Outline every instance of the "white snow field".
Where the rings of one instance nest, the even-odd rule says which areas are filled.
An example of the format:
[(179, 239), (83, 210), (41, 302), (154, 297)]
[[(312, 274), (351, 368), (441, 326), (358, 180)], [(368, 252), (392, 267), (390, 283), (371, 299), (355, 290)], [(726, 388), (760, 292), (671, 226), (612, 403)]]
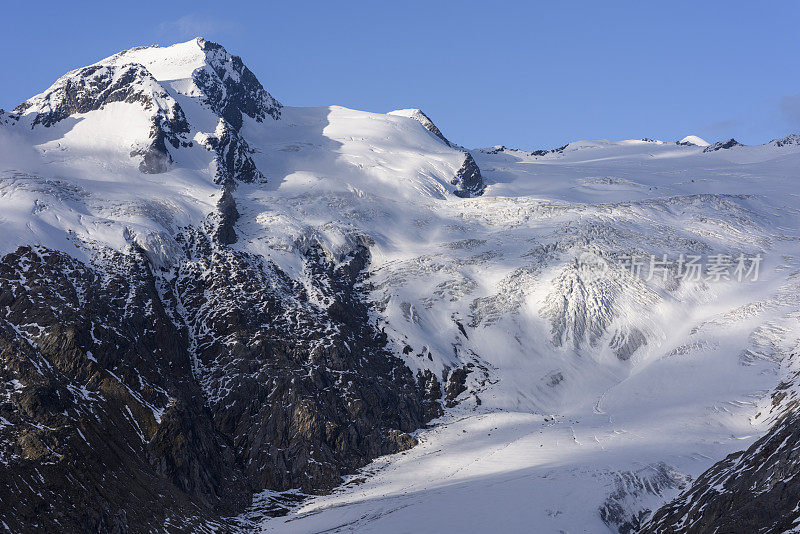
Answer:
[[(536, 158), (508, 149), (495, 155), (472, 151), (489, 185), (483, 197), (459, 201), (421, 197), (400, 216), (379, 190), (354, 192), (346, 205), (359, 214), (348, 222), (376, 239), (373, 298), (387, 307), (383, 313), (399, 349), (409, 346), (408, 365), (440, 371), (469, 361), (475, 365), (463, 402), (431, 428), (417, 433), (421, 444), (408, 452), (376, 461), (333, 494), (312, 499), (289, 516), (265, 522), (264, 532), (606, 532), (675, 496), (688, 481), (731, 452), (745, 448), (770, 426), (770, 393), (785, 372), (780, 362), (798, 347), (798, 251), (797, 148), (751, 147), (711, 153), (670, 143), (598, 141), (573, 143), (561, 154)], [(605, 262), (616, 253), (632, 250), (677, 258), (683, 251), (760, 254), (764, 257), (758, 281), (684, 282), (656, 277), (648, 282), (620, 273), (614, 261), (602, 275), (585, 266)], [(328, 198), (294, 201), (296, 219), (321, 211)], [(623, 339), (640, 344), (626, 360), (618, 354)], [(464, 324), (465, 336), (454, 321)]]
[[(466, 156), (423, 127), (413, 109), (385, 115), (334, 107), (281, 109), (281, 118), (257, 121), (245, 115), (241, 131), (265, 180), (239, 184), (233, 192), (240, 215), (236, 247), (264, 256), (302, 282), (305, 276), (300, 252), (306, 243), (318, 239), (335, 258), (347, 253), (361, 239), (371, 243), (369, 294), (375, 305), (375, 317), (412, 370), (429, 369), (441, 377), (444, 370), (468, 365), (467, 388), (447, 414), (416, 434), (420, 445), (404, 453), (378, 459), (329, 495), (312, 497), (286, 516), (262, 521), (263, 532), (610, 532), (673, 498), (688, 481), (731, 452), (745, 448), (766, 431), (774, 415), (769, 395), (788, 371), (788, 357), (800, 343), (800, 136), (758, 146), (705, 151), (706, 142), (691, 135), (683, 143), (652, 141), (579, 141), (541, 155), (499, 147), (471, 151), (487, 185), (482, 197), (458, 198), (451, 181)], [(138, 49), (103, 60), (106, 67), (142, 63), (152, 77), (139, 82), (157, 104), (115, 102), (45, 128), (30, 121), (49, 104), (37, 98), (17, 123), (0, 124), (0, 254), (32, 242), (65, 251), (87, 262), (106, 247), (125, 251), (134, 243), (147, 251), (155, 265), (169, 265), (174, 233), (182, 226), (203, 224), (223, 191), (215, 182), (213, 155), (202, 142), (219, 128), (218, 119), (204, 104), (191, 75), (208, 61), (194, 40), (174, 47)], [(762, 257), (757, 280), (687, 280), (673, 268), (648, 279), (627, 273), (625, 255), (676, 259), (681, 255)], [(170, 113), (176, 101), (185, 112), (193, 145), (169, 150), (173, 160), (165, 173), (143, 174), (131, 152), (147, 142), (154, 113)]]

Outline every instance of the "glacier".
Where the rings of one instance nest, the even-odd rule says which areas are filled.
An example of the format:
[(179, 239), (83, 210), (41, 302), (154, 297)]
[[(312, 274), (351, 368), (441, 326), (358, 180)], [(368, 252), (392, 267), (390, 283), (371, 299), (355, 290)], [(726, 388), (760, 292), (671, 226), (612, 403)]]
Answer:
[[(550, 151), (501, 147), (466, 149), (452, 143), (422, 110), (408, 109), (379, 114), (333, 106), (302, 108), (280, 104), (239, 60), (214, 43), (199, 39), (172, 46), (135, 48), (61, 77), (51, 88), (0, 118), (0, 255), (36, 245), (91, 265), (141, 250), (159, 283), (204, 275), (186, 268), (179, 234), (189, 227), (220, 236), (221, 248), (279, 269), (315, 310), (330, 310), (330, 296), (307, 260), (318, 249), (333, 273), (346, 269), (362, 246), (370, 252), (358, 287), (369, 303), (369, 319), (413, 376), (434, 376), (445, 406), (433, 420), (408, 433), (417, 445), (377, 458), (344, 476), (340, 485), (316, 493), (308, 488), (264, 487), (248, 508), (226, 517), (239, 528), (263, 532), (634, 532), (717, 462), (756, 443), (793, 406), (775, 393), (793, 388), (800, 333), (800, 203), (797, 186), (800, 148), (796, 135), (755, 147), (722, 142), (718, 150), (694, 135), (677, 142), (644, 140), (580, 140)], [(673, 268), (651, 279), (631, 275), (624, 267), (624, 256), (676, 258), (682, 254), (762, 257), (758, 280), (685, 280)], [(206, 361), (195, 368), (208, 398), (226, 399)], [(259, 502), (273, 503), (273, 495), (294, 495), (279, 518), (258, 513)], [(165, 408), (141, 398), (139, 403), (154, 413), (156, 427)], [(35, 345), (37, 325), (13, 325)], [(202, 343), (206, 327), (198, 324), (193, 342)]]

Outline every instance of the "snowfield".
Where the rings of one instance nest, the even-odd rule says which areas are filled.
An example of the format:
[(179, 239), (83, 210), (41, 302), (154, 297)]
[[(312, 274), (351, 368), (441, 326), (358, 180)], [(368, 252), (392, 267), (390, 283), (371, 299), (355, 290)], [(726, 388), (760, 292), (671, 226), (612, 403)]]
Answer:
[[(299, 108), (280, 106), (279, 118), (243, 116), (239, 134), (262, 177), (231, 189), (239, 213), (236, 248), (273, 261), (292, 278), (311, 287), (301, 254), (308, 243), (320, 242), (333, 258), (343, 258), (359, 243), (367, 242), (372, 256), (366, 283), (377, 323), (412, 370), (430, 370), (436, 375), (467, 368), (465, 386), (444, 415), (416, 433), (419, 444), (406, 452), (377, 459), (330, 494), (311, 497), (283, 517), (257, 520), (259, 531), (282, 533), (353, 532), (605, 532), (628, 528), (671, 499), (712, 464), (760, 438), (779, 412), (769, 395), (790, 370), (800, 339), (800, 138), (792, 137), (763, 145), (704, 151), (708, 143), (692, 135), (680, 141), (577, 141), (555, 151), (530, 152), (502, 147), (469, 150), (486, 182), (482, 196), (456, 197), (453, 180), (466, 154), (431, 131), (430, 118), (412, 109), (380, 115), (337, 107)], [(149, 101), (114, 101), (46, 127), (31, 123), (51, 102), (38, 96), (17, 121), (0, 114), (0, 252), (6, 254), (25, 244), (41, 244), (89, 262), (107, 247), (124, 252), (134, 245), (146, 251), (155, 268), (170, 266), (178, 228), (203, 225), (223, 195), (208, 138), (220, 138), (220, 125), (191, 76), (208, 61), (192, 41), (164, 49), (135, 49), (99, 63), (108, 69), (142, 64), (153, 78), (140, 81)], [(681, 255), (762, 257), (757, 280), (686, 280), (672, 267), (650, 279), (630, 275), (624, 264), (629, 255), (675, 259)], [(164, 173), (142, 173), (138, 151), (150, 142), (152, 122), (175, 114), (176, 102), (188, 123)]]
[[(449, 532), (487, 531), (594, 532), (612, 531), (674, 497), (688, 482), (727, 454), (747, 447), (769, 427), (770, 393), (783, 376), (798, 341), (798, 198), (793, 185), (800, 151), (755, 146), (714, 155), (666, 142), (572, 142), (562, 154), (536, 158), (517, 151), (472, 151), (489, 185), (483, 196), (457, 202), (423, 197), (406, 209), (407, 217), (391, 213), (395, 200), (354, 193), (346, 205), (369, 215), (367, 225), (355, 217), (342, 217), (333, 226), (353, 225), (376, 240), (372, 271), (374, 300), (383, 308), (381, 317), (411, 366), (441, 372), (442, 366), (474, 365), (462, 403), (428, 430), (419, 431), (420, 446), (394, 457), (380, 459), (333, 494), (314, 498), (286, 517), (266, 522), (264, 532), (413, 532), (419, 529)], [(680, 253), (763, 254), (759, 281), (678, 282), (672, 276), (645, 281), (621, 271), (615, 256), (627, 251), (677, 258)], [(317, 213), (325, 199), (295, 199), (295, 215)], [(608, 261), (605, 272), (591, 267)]]

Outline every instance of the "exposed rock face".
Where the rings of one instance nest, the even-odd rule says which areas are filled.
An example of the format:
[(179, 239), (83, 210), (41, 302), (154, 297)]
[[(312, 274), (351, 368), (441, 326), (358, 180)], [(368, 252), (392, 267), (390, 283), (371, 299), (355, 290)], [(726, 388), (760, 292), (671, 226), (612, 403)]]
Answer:
[(235, 231), (235, 223), (240, 218), (240, 214), (236, 206), (236, 203), (231, 191), (235, 188), (235, 184), (226, 184), (223, 188), (223, 192), (217, 204), (217, 213), (212, 216), (216, 219), (216, 224), (212, 226), (214, 239), (222, 244), (227, 245), (234, 244), (237, 240), (237, 235)]
[(190, 142), (178, 137), (177, 133), (183, 134), (188, 130), (185, 120), (181, 120), (177, 124), (158, 115), (153, 117), (150, 134), (151, 142), (144, 147), (131, 151), (131, 156), (141, 156), (142, 160), (139, 164), (139, 171), (146, 174), (159, 174), (167, 171), (173, 160), (166, 144), (166, 140), (176, 149), (182, 146), (189, 146)]
[(17, 116), (31, 115), (31, 129), (37, 126), (50, 127), (74, 115), (88, 113), (115, 102), (137, 103), (152, 112), (150, 136), (150, 142), (145, 146), (133, 150), (131, 156), (142, 156), (139, 168), (142, 173), (155, 174), (165, 172), (172, 161), (166, 142), (176, 148), (189, 145), (186, 135), (190, 129), (183, 111), (177, 101), (164, 90), (146, 68), (139, 64), (117, 65), (101, 65), (97, 64), (72, 71), (61, 78), (45, 92), (21, 104), (14, 110)]
[(704, 148), (703, 152), (705, 153), (712, 152), (725, 149), (730, 149), (739, 146), (743, 145), (734, 139), (732, 138), (728, 140), (723, 142), (718, 142)]
[(94, 65), (75, 70), (60, 78), (45, 92), (19, 105), (14, 111), (19, 114), (35, 111), (32, 126), (39, 124), (49, 127), (75, 114), (87, 113), (114, 102), (139, 103), (147, 109), (163, 107), (162, 115), (173, 121), (178, 132), (186, 132), (185, 118), (179, 105), (168, 94), (142, 65), (130, 64), (121, 66), (109, 65)]
[(796, 134), (791, 134), (779, 139), (773, 140), (768, 144), (777, 147), (800, 146), (800, 135)]
[(248, 183), (266, 181), (265, 177), (257, 168), (251, 156), (252, 151), (247, 143), (237, 132), (233, 130), (225, 119), (221, 118), (213, 135), (202, 136), (202, 142), (207, 148), (215, 152), (216, 167), (216, 183), (223, 184), (232, 184), (236, 180)]
[(457, 187), (453, 194), (462, 197), (469, 197), (480, 196), (486, 187), (479, 169), (473, 158), (469, 152), (464, 152), (465, 158), (462, 164), (451, 183)]
[(152, 275), (139, 254), (109, 256), (114, 266), (103, 273), (63, 255), (40, 248), (23, 248), (0, 261), (0, 299), (3, 311), (0, 320), (0, 346), (5, 392), (1, 415), (7, 423), (0, 429), (3, 489), (2, 521), (14, 531), (127, 531), (174, 521), (178, 528), (194, 523), (212, 512), (220, 495), (246, 500), (241, 493), (232, 489), (233, 477), (220, 470), (224, 441), (210, 426), (191, 376), (191, 367), (184, 342), (160, 304)]
[(554, 149), (546, 150), (536, 150), (529, 153), (534, 156), (542, 156), (550, 154), (563, 153), (565, 149), (570, 145), (566, 144), (562, 146)]
[(649, 533), (684, 532), (696, 533), (713, 532), (748, 532), (779, 533), (786, 532), (796, 525), (800, 515), (797, 504), (800, 499), (800, 483), (796, 477), (800, 472), (800, 448), (796, 445), (800, 439), (800, 414), (790, 413), (779, 420), (768, 433), (746, 450), (732, 454), (703, 473), (686, 492), (673, 502), (661, 508), (640, 531)]
[(266, 91), (256, 77), (243, 63), (240, 57), (231, 55), (219, 44), (199, 38), (198, 43), (207, 56), (207, 66), (194, 72), (193, 78), (198, 87), (204, 92), (206, 102), (218, 115), (222, 117), (237, 131), (242, 127), (242, 115), (246, 115), (260, 122), (268, 116), (275, 120), (280, 118), (281, 104)]
[[(136, 48), (110, 57), (102, 62), (67, 73), (45, 92), (19, 105), (14, 111), (14, 118), (30, 116), (30, 126), (50, 127), (72, 116), (98, 110), (114, 102), (137, 103), (152, 113), (149, 141), (131, 151), (131, 157), (140, 157), (139, 170), (147, 174), (159, 174), (167, 171), (174, 160), (167, 145), (177, 148), (191, 146), (188, 136), (191, 126), (179, 104), (144, 65), (136, 61), (149, 48)], [(279, 119), (282, 105), (270, 95), (238, 56), (232, 56), (222, 46), (199, 38), (196, 44), (205, 56), (205, 62), (190, 74), (194, 89), (188, 93), (213, 111), (221, 119), (215, 133), (200, 133), (205, 145), (216, 152), (219, 182), (230, 181), (233, 177), (246, 182), (264, 180), (250, 156), (251, 150), (239, 133), (246, 115), (260, 123), (267, 118)]]
[(460, 394), (467, 390), (466, 382), (467, 376), (471, 371), (471, 370), (462, 367), (454, 369), (452, 372), (447, 372), (443, 379), (446, 381), (445, 392), (446, 407), (452, 407), (457, 404), (456, 399)]
[[(253, 494), (264, 489), (318, 491), (334, 487), (340, 478), (379, 455), (401, 451), (415, 444), (407, 433), (438, 414), (435, 377), (418, 380), (386, 347), (386, 338), (370, 323), (368, 311), (358, 287), (370, 251), (362, 245), (335, 261), (317, 245), (306, 249), (306, 263), (315, 292), (291, 280), (269, 261), (227, 248), (232, 239), (225, 229), (210, 238), (204, 229), (189, 229), (177, 236), (184, 255), (168, 271), (153, 269), (146, 256), (135, 248), (128, 254), (109, 252), (90, 265), (42, 247), (25, 247), (3, 258), (0, 267), (0, 468), (2, 508), (0, 519), (16, 532), (51, 531), (69, 532), (88, 531), (141, 532), (170, 526), (175, 530), (212, 530), (249, 505)], [(236, 204), (224, 195), (220, 202), (220, 220), (235, 220)]]

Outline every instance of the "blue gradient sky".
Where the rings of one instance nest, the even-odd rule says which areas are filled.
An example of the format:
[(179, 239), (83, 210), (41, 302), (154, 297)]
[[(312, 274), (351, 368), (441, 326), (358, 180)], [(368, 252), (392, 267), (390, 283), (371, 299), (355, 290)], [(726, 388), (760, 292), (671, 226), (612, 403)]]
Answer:
[(168, 44), (203, 35), (241, 56), (269, 91), (285, 105), (306, 106), (333, 104), (379, 112), (408, 107), (421, 107), (453, 141), (471, 147), (504, 144), (529, 149), (554, 147), (578, 139), (621, 139), (647, 137), (673, 141), (691, 133), (712, 141), (733, 137), (748, 144), (762, 143), (800, 129), (800, 2), (614, 2), (435, 2), (420, 2), (138, 2), (5, 2), (0, 37), (0, 107), (8, 109), (44, 89), (63, 73), (135, 45)]

